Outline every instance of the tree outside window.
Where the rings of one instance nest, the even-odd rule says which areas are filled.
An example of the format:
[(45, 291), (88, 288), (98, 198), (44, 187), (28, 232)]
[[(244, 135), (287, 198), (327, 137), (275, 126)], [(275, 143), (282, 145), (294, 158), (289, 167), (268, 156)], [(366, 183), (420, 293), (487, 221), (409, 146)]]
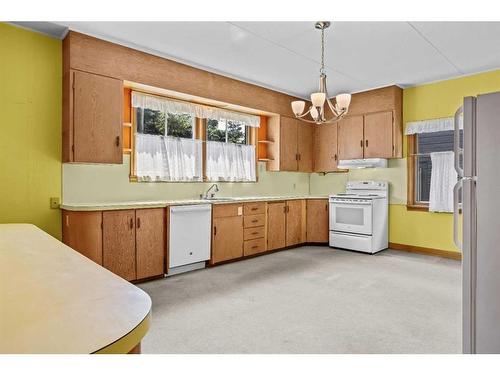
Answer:
[(242, 122), (231, 120), (217, 119), (207, 119), (207, 140), (209, 141), (224, 142), (240, 144), (247, 144), (247, 132), (245, 124)]

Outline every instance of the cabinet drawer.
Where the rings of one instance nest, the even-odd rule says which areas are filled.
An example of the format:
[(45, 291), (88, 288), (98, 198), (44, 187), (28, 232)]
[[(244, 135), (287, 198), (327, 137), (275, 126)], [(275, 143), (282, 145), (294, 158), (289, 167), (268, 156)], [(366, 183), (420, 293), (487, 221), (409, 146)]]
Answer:
[(224, 217), (241, 216), (243, 213), (243, 208), (242, 204), (216, 204), (212, 206), (213, 218)]
[(265, 214), (266, 202), (256, 202), (254, 203), (245, 203), (244, 206), (244, 215), (248, 215)]
[(244, 228), (249, 228), (263, 226), (265, 225), (265, 217), (264, 213), (259, 215), (252, 215), (244, 216)]
[(266, 245), (265, 240), (264, 238), (261, 238), (257, 239), (245, 241), (244, 242), (244, 256), (252, 255), (266, 251)]
[(244, 229), (244, 239), (245, 241), (259, 238), (263, 238), (265, 235), (265, 226), (261, 226), (259, 227), (248, 228)]

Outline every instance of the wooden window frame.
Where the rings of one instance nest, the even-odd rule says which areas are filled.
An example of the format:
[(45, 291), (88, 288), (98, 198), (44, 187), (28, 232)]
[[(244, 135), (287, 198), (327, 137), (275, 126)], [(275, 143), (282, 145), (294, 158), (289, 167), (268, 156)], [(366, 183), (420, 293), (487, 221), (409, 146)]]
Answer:
[[(227, 182), (225, 181), (211, 181), (207, 179), (206, 172), (206, 144), (207, 138), (206, 119), (195, 117), (195, 121), (193, 130), (194, 134), (193, 139), (197, 139), (202, 141), (202, 171), (203, 177), (202, 181), (147, 181), (154, 183), (231, 183), (241, 183), (248, 184), (256, 183), (259, 181), (258, 148), (258, 128), (248, 126), (245, 128), (247, 145), (252, 145), (256, 147), (255, 157), (256, 181)], [(130, 105), (124, 105), (125, 111), (130, 110), (130, 121), (132, 122), (124, 123), (124, 132), (130, 132), (130, 143), (129, 147), (123, 149), (123, 154), (130, 154), (130, 169), (129, 182), (139, 182), (137, 175), (137, 171), (135, 153), (135, 143), (136, 145), (135, 135), (137, 127), (136, 120), (136, 109), (132, 107), (130, 102)], [(124, 97), (124, 101), (128, 96), (131, 99), (130, 95)]]
[(429, 211), (429, 207), (428, 203), (418, 202), (416, 200), (415, 188), (417, 183), (416, 178), (416, 160), (417, 156), (414, 155), (417, 153), (417, 135), (408, 135), (407, 138), (407, 191), (407, 210), (420, 211)]

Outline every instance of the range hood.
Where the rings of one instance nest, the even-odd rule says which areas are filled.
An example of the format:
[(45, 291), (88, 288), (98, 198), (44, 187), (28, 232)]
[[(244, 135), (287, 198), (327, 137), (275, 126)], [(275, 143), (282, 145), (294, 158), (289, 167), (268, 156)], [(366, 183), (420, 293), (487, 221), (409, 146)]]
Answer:
[(366, 159), (359, 159), (343, 160), (339, 160), (338, 165), (338, 169), (350, 169), (373, 168), (387, 168), (387, 159), (377, 158), (368, 158)]

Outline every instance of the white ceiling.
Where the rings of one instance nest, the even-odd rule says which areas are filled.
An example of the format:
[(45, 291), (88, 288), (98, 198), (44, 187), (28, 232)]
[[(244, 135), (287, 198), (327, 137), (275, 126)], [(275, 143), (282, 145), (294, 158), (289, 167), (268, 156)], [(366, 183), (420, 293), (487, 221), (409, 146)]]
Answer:
[[(64, 36), (67, 28), (173, 59), (194, 66), (304, 98), (317, 89), (320, 58), (320, 32), (314, 28), (314, 22), (56, 22), (16, 22), (16, 24), (58, 37)], [(500, 22), (334, 22), (326, 32), (325, 64), (328, 77), (328, 90), (331, 95), (344, 91), (356, 92), (394, 84), (404, 87), (489, 70), (500, 68)]]

